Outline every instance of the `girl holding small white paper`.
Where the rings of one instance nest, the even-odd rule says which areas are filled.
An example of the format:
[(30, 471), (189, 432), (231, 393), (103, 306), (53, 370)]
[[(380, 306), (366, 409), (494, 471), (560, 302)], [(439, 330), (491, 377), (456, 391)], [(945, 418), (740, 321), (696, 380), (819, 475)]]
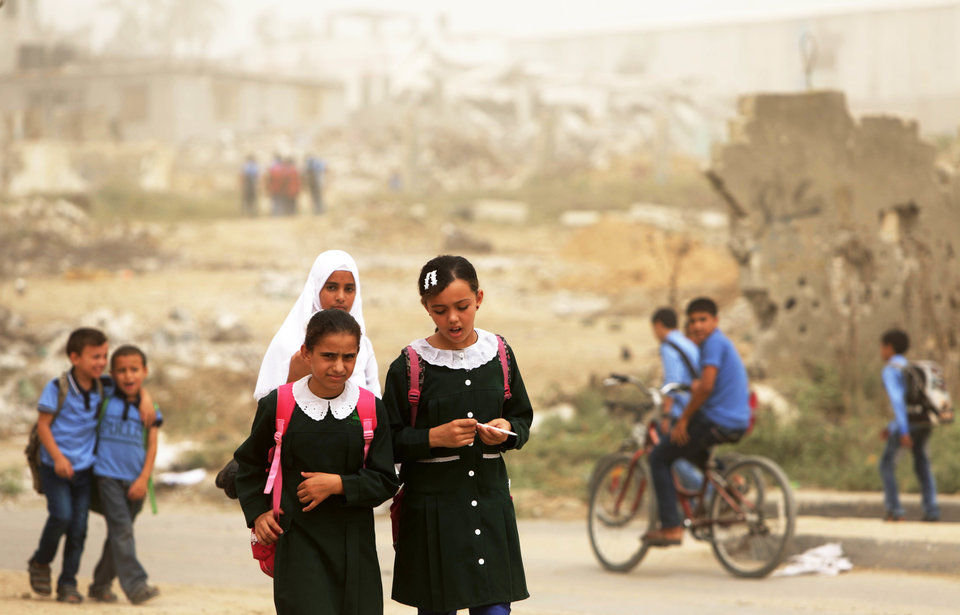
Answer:
[(474, 327), (474, 320), (484, 298), (473, 266), (463, 257), (446, 255), (432, 259), (422, 269), (418, 281), (421, 302), (436, 327), (432, 335), (415, 341), (389, 366), (383, 398), (390, 417), (396, 459), (401, 465), (400, 477), (404, 485), (397, 537), (392, 598), (418, 608), (420, 615), (434, 615), (468, 608), (472, 615), (503, 615), (510, 612), (510, 603), (528, 597), (515, 516), (503, 453), (520, 447), (528, 440), (533, 411), (512, 349), (497, 335)]

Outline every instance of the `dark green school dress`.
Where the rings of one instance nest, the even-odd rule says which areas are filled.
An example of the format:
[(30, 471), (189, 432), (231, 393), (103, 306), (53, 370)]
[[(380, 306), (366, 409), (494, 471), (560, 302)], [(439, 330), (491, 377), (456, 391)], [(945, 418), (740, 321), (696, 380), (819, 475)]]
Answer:
[[(396, 460), (402, 464), (400, 477), (405, 487), (395, 561), (392, 596), (398, 602), (428, 610), (445, 611), (520, 600), (528, 597), (516, 522), (503, 453), (521, 447), (528, 439), (533, 413), (513, 352), (508, 347), (511, 399), (504, 401), (504, 380), (495, 335), (478, 329), (478, 342), (463, 351), (439, 351), (420, 339), (412, 344), (423, 359), (423, 380), (416, 424), (411, 428), (408, 398), (408, 366), (405, 352), (391, 364), (386, 379), (384, 401), (390, 416)], [(472, 445), (457, 449), (429, 448), (428, 429), (459, 418), (475, 418), (484, 424), (498, 417), (507, 418), (517, 436), (510, 436), (500, 447), (485, 446), (477, 436)]]
[[(372, 509), (392, 496), (398, 487), (394, 466), (388, 417), (381, 400), (376, 401), (377, 426), (364, 468), (362, 430), (354, 400), (351, 412), (349, 389), (357, 387), (348, 382), (344, 394), (332, 402), (324, 417), (315, 420), (323, 411), (323, 400), (303, 391), (308, 377), (295, 384), (294, 395), (297, 403), (282, 442), (281, 463), (283, 478), (280, 524), (284, 531), (278, 542), (275, 559), (274, 595), (277, 614), (321, 614), (366, 615), (383, 613), (381, 574), (377, 557)], [(236, 478), (237, 491), (248, 526), (252, 527), (257, 517), (271, 508), (271, 497), (263, 493), (269, 467), (267, 453), (274, 443), (277, 392), (273, 391), (260, 400), (250, 436), (234, 453), (239, 466)], [(296, 495), (303, 471), (341, 474), (345, 495), (331, 495), (313, 510), (305, 512)]]

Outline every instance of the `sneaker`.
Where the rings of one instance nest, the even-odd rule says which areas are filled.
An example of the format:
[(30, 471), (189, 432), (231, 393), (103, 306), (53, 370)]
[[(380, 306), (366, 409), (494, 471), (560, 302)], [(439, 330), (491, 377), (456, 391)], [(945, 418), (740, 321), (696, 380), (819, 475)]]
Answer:
[(49, 596), (52, 592), (50, 564), (41, 564), (32, 560), (28, 562), (28, 570), (31, 589), (38, 594), (44, 596)]
[(136, 605), (141, 604), (159, 595), (159, 591), (157, 587), (145, 584), (133, 592), (129, 597), (130, 602)]
[(926, 522), (939, 522), (941, 518), (937, 515), (924, 514), (922, 518), (921, 517), (921, 521)]
[(884, 518), (884, 522), (900, 522), (904, 520), (903, 515), (898, 515), (891, 513), (887, 513)]

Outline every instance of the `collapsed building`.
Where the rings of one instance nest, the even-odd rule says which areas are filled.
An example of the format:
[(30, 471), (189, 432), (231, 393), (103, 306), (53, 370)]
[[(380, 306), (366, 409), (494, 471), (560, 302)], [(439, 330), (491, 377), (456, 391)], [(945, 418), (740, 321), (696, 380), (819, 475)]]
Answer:
[(740, 267), (741, 290), (752, 306), (757, 321), (756, 358), (773, 373), (792, 373), (799, 365), (823, 362), (839, 365), (850, 392), (861, 390), (860, 377), (879, 360), (879, 339), (886, 328), (901, 327), (912, 336), (911, 357), (938, 359), (950, 375), (960, 370), (960, 180), (953, 165), (937, 162), (937, 148), (919, 139), (917, 123), (889, 116), (851, 118), (843, 93), (828, 91), (803, 94), (749, 96), (739, 100), (739, 116), (731, 123), (729, 143), (716, 148), (707, 177), (731, 210), (731, 250)]

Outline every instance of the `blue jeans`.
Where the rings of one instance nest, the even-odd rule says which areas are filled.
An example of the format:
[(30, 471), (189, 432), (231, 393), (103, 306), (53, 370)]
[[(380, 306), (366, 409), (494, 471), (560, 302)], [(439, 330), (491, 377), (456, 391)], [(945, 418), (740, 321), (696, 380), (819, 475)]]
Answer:
[[(913, 441), (912, 451), (914, 463), (914, 470), (921, 488), (924, 517), (939, 519), (940, 513), (937, 502), (935, 481), (931, 469), (928, 448), (931, 431), (930, 427), (910, 427), (910, 434)], [(880, 460), (879, 467), (884, 489), (884, 504), (887, 514), (903, 517), (904, 510), (899, 498), (896, 471), (897, 458), (900, 450), (900, 434), (891, 432)]]
[(107, 525), (107, 535), (101, 557), (94, 571), (91, 592), (102, 593), (109, 590), (114, 578), (118, 578), (122, 589), (128, 598), (147, 583), (147, 574), (137, 558), (133, 530), (133, 522), (143, 506), (143, 500), (129, 500), (126, 495), (131, 483), (127, 481), (97, 476), (95, 480), (99, 491), (100, 503)]
[(702, 471), (706, 466), (712, 447), (717, 444), (738, 441), (746, 430), (733, 430), (720, 427), (705, 418), (698, 411), (689, 421), (687, 427), (689, 438), (688, 442), (682, 446), (677, 445), (668, 438), (664, 438), (650, 453), (649, 460), (652, 482), (656, 494), (661, 527), (666, 528), (681, 527), (683, 520), (678, 505), (676, 491), (670, 469), (676, 460), (682, 458), (687, 459)]
[[(510, 603), (499, 603), (478, 607), (473, 607), (469, 608), (470, 615), (509, 615), (511, 611)], [(434, 611), (422, 609), (418, 609), (418, 615), (455, 615), (456, 611)]]
[(77, 584), (76, 577), (86, 537), (92, 475), (92, 469), (76, 471), (70, 480), (58, 476), (52, 466), (40, 464), (40, 475), (47, 502), (48, 518), (40, 536), (38, 548), (30, 560), (42, 564), (49, 564), (55, 557), (61, 537), (66, 535), (63, 556), (62, 570), (57, 582), (57, 590), (68, 587), (76, 588)]

